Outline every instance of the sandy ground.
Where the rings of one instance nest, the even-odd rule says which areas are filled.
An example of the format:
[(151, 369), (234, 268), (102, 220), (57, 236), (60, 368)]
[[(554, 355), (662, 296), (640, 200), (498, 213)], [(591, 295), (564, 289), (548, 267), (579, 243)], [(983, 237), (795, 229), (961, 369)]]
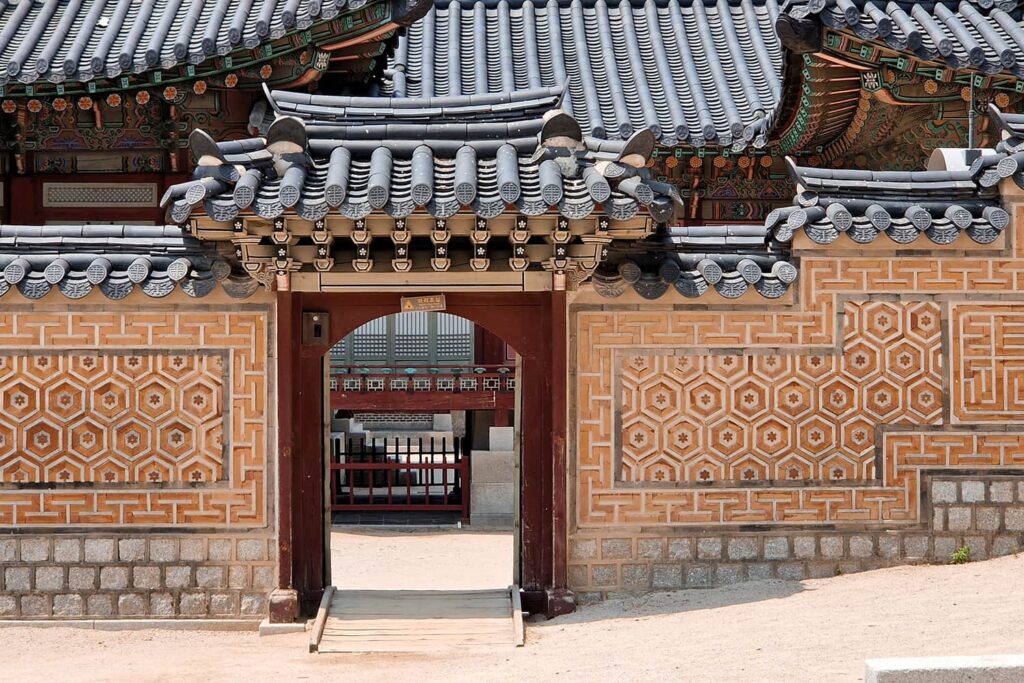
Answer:
[(408, 589), (470, 589), (505, 588), (512, 584), (513, 538), (512, 533), (490, 533), (451, 528), (383, 528), (338, 526), (332, 531), (331, 546), (332, 583), (342, 589), (372, 589), (385, 590)]
[[(307, 655), (305, 633), (259, 639), (255, 634), (165, 631), (105, 632), (60, 628), (3, 630), (0, 680), (11, 681), (346, 681), (433, 681), (487, 683), (509, 681), (762, 681), (809, 682), (862, 680), (865, 657), (1024, 653), (1024, 630), (1019, 627), (1024, 598), (1024, 556), (958, 566), (905, 567), (803, 582), (765, 581), (715, 589), (666, 592), (609, 601), (552, 621), (527, 624), (527, 647), (500, 651), (441, 653), (433, 655)], [(410, 534), (359, 535), (336, 545), (335, 553), (377, 548), (379, 561), (370, 573), (347, 572), (343, 556), (335, 563), (357, 584), (376, 578), (408, 574), (396, 553), (402, 544), (417, 545), (420, 539)], [(501, 542), (482, 535), (434, 534), (434, 551), (445, 557), (453, 552), (464, 561), (463, 578), (475, 577), (477, 566), (471, 547)], [(419, 567), (430, 570), (431, 556), (424, 545)]]

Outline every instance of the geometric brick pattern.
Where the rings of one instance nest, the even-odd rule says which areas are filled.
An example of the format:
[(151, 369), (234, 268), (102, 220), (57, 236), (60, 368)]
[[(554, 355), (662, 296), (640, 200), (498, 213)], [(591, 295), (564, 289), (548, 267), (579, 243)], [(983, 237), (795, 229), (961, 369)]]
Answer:
[(951, 326), (953, 359), (952, 364), (959, 381), (953, 384), (952, 418), (956, 421), (1019, 421), (1024, 419), (1024, 305), (954, 305)]
[(0, 442), (0, 526), (264, 527), (267, 521), (269, 310), (263, 306), (235, 306), (229, 311), (148, 308), (144, 311), (58, 310), (10, 308), (0, 315), (0, 414)]
[(625, 356), (621, 367), (622, 481), (682, 482), (705, 483), (730, 481), (737, 485), (782, 480), (866, 480), (875, 479), (875, 426), (885, 424), (935, 424), (941, 419), (941, 313), (936, 303), (847, 302), (844, 309), (846, 325), (842, 355), (733, 354), (719, 355), (664, 354)]
[(120, 354), (106, 352), (0, 355), (0, 482), (27, 483), (188, 483), (216, 481), (223, 477), (223, 357), (203, 351), (174, 354)]
[[(1023, 468), (1024, 434), (988, 429), (948, 431), (966, 423), (1024, 422), (1024, 389), (1018, 368), (1024, 364), (1020, 334), (1024, 313), (1024, 216), (1018, 210), (1005, 258), (846, 253), (836, 251), (825, 257), (803, 255), (796, 304), (771, 309), (748, 307), (575, 307), (572, 314), (575, 469), (574, 526), (582, 532), (619, 526), (812, 525), (921, 524), (920, 476), (927, 469)], [(721, 419), (743, 415), (742, 390), (720, 367), (730, 357), (743, 378), (756, 379), (753, 400), (762, 389), (770, 404), (733, 436), (745, 446), (733, 456), (714, 444), (710, 424), (699, 423), (699, 449), (684, 451), (667, 427), (692, 417), (688, 394), (698, 373), (713, 377), (720, 390)], [(785, 455), (766, 456), (765, 442), (757, 443), (757, 424), (785, 414), (786, 397), (780, 394), (786, 380), (798, 380), (817, 401), (817, 414), (836, 428), (836, 443), (818, 455), (804, 447), (823, 426), (808, 416), (788, 420), (787, 448), (810, 462), (809, 477), (793, 481), (776, 466)], [(828, 414), (821, 388), (837, 380), (847, 393), (857, 372), (875, 373), (857, 384), (850, 411), (841, 416)], [(867, 385), (882, 378), (896, 385), (901, 395), (893, 410), (868, 400)], [(823, 460), (834, 455), (860, 465), (859, 478), (835, 480)], [(903, 327), (895, 334), (863, 318), (879, 310), (896, 311)], [(659, 426), (646, 435), (660, 445), (656, 448), (629, 446), (630, 427)], [(843, 433), (857, 423), (865, 429), (866, 450), (849, 449)], [(643, 391), (656, 385), (660, 374), (679, 393), (669, 398), (670, 410), (656, 391), (644, 398)], [(764, 363), (775, 356), (788, 369), (781, 381), (766, 381)], [(751, 481), (735, 463), (751, 453), (763, 462)], [(912, 311), (933, 316), (925, 330), (905, 325)], [(929, 386), (909, 407), (909, 384), (923, 381)], [(825, 375), (809, 380), (808, 364), (821, 362)], [(941, 385), (938, 404), (923, 405)], [(701, 480), (700, 457), (704, 457), (708, 479)]]

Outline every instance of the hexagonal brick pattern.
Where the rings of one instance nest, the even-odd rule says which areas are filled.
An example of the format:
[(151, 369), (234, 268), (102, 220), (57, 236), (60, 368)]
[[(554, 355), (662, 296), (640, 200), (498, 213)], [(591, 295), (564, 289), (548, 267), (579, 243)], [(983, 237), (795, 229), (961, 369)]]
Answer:
[(170, 356), (123, 354), (105, 352), (44, 355), (12, 355), (5, 357), (4, 378), (0, 390), (0, 482), (29, 483), (57, 482), (148, 483), (217, 481), (223, 477), (223, 364), (219, 357), (203, 353)]
[(875, 478), (874, 446), (877, 427), (884, 424), (936, 424), (940, 421), (941, 387), (939, 308), (935, 303), (846, 302), (841, 355), (794, 356), (769, 354), (729, 355), (679, 355), (657, 354), (627, 357), (622, 364), (622, 478), (627, 481), (737, 482), (790, 481), (863, 481)]

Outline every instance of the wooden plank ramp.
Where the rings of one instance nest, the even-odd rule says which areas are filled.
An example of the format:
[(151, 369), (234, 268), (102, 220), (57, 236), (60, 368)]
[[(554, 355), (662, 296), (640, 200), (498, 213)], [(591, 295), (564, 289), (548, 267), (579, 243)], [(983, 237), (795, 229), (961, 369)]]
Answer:
[(508, 648), (524, 645), (524, 630), (518, 585), (504, 589), (472, 590), (340, 590), (328, 586), (310, 636), (310, 651), (322, 653), (365, 652), (414, 652), (472, 648)]

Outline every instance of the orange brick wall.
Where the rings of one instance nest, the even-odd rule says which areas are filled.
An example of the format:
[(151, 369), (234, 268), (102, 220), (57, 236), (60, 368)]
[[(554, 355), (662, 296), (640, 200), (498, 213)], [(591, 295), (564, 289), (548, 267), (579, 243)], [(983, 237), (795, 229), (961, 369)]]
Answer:
[[(0, 534), (11, 539), (0, 550), (12, 577), (0, 591), (0, 617), (262, 615), (276, 567), (272, 453), (274, 411), (268, 410), (274, 373), (273, 308), (265, 294), (242, 302), (211, 297), (200, 302), (182, 296), (159, 302), (140, 295), (118, 304), (92, 298), (71, 305), (55, 294), (32, 306), (9, 295), (0, 307)], [(84, 578), (89, 561), (98, 561), (91, 583)]]
[[(237, 305), (231, 310), (148, 307), (132, 311), (75, 310), (51, 311), (10, 306), (0, 310), (0, 383), (4, 415), (0, 419), (0, 526), (201, 526), (264, 527), (267, 519), (269, 308)], [(54, 484), (44, 490), (31, 485), (43, 482)]]
[[(891, 242), (889, 251), (822, 248), (800, 252), (800, 277), (794, 302), (778, 306), (661, 303), (621, 305), (605, 303), (586, 287), (577, 294), (571, 309), (571, 374), (573, 434), (571, 548), (611, 539), (750, 532), (753, 526), (768, 533), (832, 528), (842, 531), (924, 528), (930, 508), (924, 481), (932, 472), (1024, 473), (1024, 243), (1020, 209), (1006, 245), (966, 252), (902, 252)], [(587, 552), (570, 571), (577, 590), (606, 592), (626, 585), (621, 575), (594, 580)], [(631, 554), (618, 560), (642, 562), (635, 542)]]

